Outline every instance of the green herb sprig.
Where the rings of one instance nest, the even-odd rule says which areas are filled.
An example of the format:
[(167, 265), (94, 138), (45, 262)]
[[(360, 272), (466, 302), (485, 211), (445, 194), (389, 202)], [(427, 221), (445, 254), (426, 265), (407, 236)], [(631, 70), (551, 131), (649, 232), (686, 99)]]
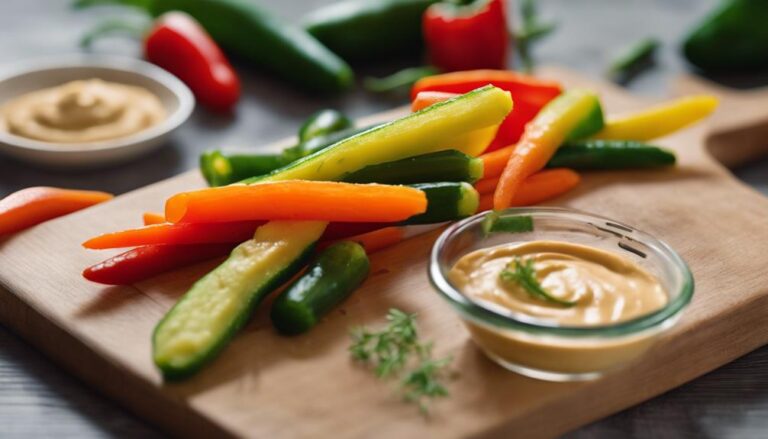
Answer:
[(451, 358), (436, 359), (426, 358), (415, 369), (411, 371), (402, 379), (401, 388), (403, 392), (403, 396), (406, 401), (417, 404), (422, 413), (427, 414), (429, 409), (428, 402), (432, 399), (440, 397), (445, 397), (449, 394), (446, 387), (442, 382), (442, 378), (445, 374), (446, 367), (450, 364)]
[(535, 0), (522, 0), (520, 8), (520, 13), (522, 20), (520, 30), (514, 34), (523, 72), (531, 72), (534, 67), (534, 60), (531, 51), (532, 45), (536, 42), (542, 39), (556, 30), (557, 24), (553, 22), (543, 22), (539, 21), (537, 5)]
[(363, 85), (366, 90), (375, 93), (387, 93), (399, 90), (409, 90), (412, 85), (417, 81), (422, 78), (439, 74), (440, 70), (431, 66), (424, 66), (422, 67), (414, 67), (401, 70), (389, 76), (381, 78), (371, 77), (365, 78)]
[(409, 314), (397, 309), (390, 309), (387, 315), (388, 324), (383, 330), (376, 332), (363, 328), (354, 329), (351, 334), (352, 342), (349, 349), (351, 356), (359, 362), (371, 365), (377, 377), (381, 379), (400, 377), (399, 389), (405, 401), (417, 404), (423, 414), (428, 414), (429, 407), (428, 402), (434, 399), (447, 396), (448, 392), (442, 381), (448, 376), (446, 370), (452, 358), (434, 359), (432, 355), (432, 343), (424, 343), (419, 340), (416, 324), (416, 314)]
[(567, 307), (575, 306), (577, 302), (562, 300), (552, 295), (543, 288), (536, 277), (532, 259), (528, 259), (523, 263), (520, 257), (515, 257), (500, 274), (502, 281), (510, 283), (516, 283), (522, 287), (525, 291), (533, 297), (552, 303)]

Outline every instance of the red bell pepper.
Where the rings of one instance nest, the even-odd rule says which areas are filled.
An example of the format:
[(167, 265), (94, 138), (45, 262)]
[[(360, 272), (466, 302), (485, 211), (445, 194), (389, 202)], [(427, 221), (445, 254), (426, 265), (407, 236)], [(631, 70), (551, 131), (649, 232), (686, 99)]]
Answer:
[[(423, 104), (438, 102), (441, 96), (432, 92), (441, 92), (444, 100), (453, 96), (450, 94), (463, 94), (483, 86), (490, 84), (510, 92), (514, 102), (514, 108), (500, 126), (496, 137), (486, 150), (488, 152), (517, 142), (520, 138), (527, 123), (534, 118), (543, 107), (562, 92), (562, 88), (559, 83), (509, 71), (501, 70), (476, 70), (470, 71), (448, 73), (425, 78), (416, 82), (412, 88), (411, 95), (414, 105), (414, 109), (418, 108), (415, 102), (420, 100)], [(422, 98), (418, 96), (425, 92), (431, 92)]]
[(145, 57), (151, 62), (171, 72), (188, 85), (200, 103), (213, 110), (224, 112), (230, 111), (238, 101), (240, 94), (240, 85), (238, 77), (221, 50), (199, 23), (190, 16), (181, 12), (169, 12), (159, 17), (145, 39), (144, 45)]
[(477, 69), (506, 69), (510, 33), (507, 24), (505, 0), (476, 0), (468, 5), (463, 5), (447, 2), (436, 3), (427, 8), (423, 16), (423, 31), (432, 64), (444, 71), (455, 71)]
[(237, 244), (227, 244), (170, 245), (154, 245), (139, 247), (113, 257), (93, 266), (86, 268), (83, 272), (83, 276), (90, 281), (110, 285), (128, 285), (163, 273), (217, 257), (227, 255)]

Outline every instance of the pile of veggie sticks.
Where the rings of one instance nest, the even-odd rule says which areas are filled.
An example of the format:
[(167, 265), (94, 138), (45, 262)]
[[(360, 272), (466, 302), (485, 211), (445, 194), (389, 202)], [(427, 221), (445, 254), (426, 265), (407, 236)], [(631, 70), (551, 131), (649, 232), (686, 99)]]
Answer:
[[(86, 247), (99, 248), (135, 245), (164, 248), (188, 248), (195, 246), (235, 245), (245, 238), (224, 263), (199, 281), (158, 325), (154, 337), (154, 359), (168, 380), (191, 375), (216, 356), (261, 300), (303, 267), (318, 240), (361, 240), (370, 253), (369, 243), (390, 243), (403, 238), (403, 224), (434, 223), (462, 218), (491, 203), (496, 207), (537, 203), (576, 186), (580, 176), (566, 168), (542, 169), (551, 162), (571, 163), (582, 169), (631, 167), (636, 158), (641, 168), (674, 164), (674, 154), (626, 139), (615, 143), (616, 136), (641, 132), (662, 136), (697, 120), (713, 109), (712, 98), (692, 98), (605, 123), (598, 97), (587, 90), (569, 90), (548, 101), (527, 125), (517, 144), (490, 151), (475, 159), (466, 153), (482, 153), (501, 134), (499, 127), (505, 118), (516, 117), (509, 93), (493, 86), (486, 86), (427, 107), (414, 115), (356, 134), (304, 156), (269, 173), (249, 179), (247, 183), (180, 194), (168, 200), (164, 223), (140, 229), (101, 236), (87, 242)], [(283, 305), (271, 313), (276, 327), (287, 334), (306, 331), (334, 305), (345, 298), (364, 279), (368, 264), (361, 249), (348, 243), (341, 247), (323, 244), (331, 254), (321, 253), (305, 275), (287, 289), (292, 293), (275, 301)], [(444, 171), (451, 181), (416, 184), (412, 182), (426, 169)], [(534, 79), (506, 77), (512, 96), (525, 92)], [(344, 267), (346, 263), (358, 267), (348, 279), (333, 283), (333, 278), (346, 270), (322, 267)], [(380, 184), (330, 183), (350, 179)], [(371, 240), (350, 238), (363, 231)], [(390, 197), (385, 207), (373, 205)], [(476, 171), (481, 161), (484, 174)], [(375, 192), (377, 200), (365, 197)], [(412, 187), (390, 186), (410, 183)]]
[[(235, 247), (227, 260), (195, 284), (158, 326), (153, 337), (155, 362), (168, 379), (180, 378), (193, 373), (217, 354), (264, 297), (301, 270), (318, 242), (327, 234), (335, 240), (363, 230), (377, 230), (362, 240), (365, 245), (380, 243), (379, 239), (401, 238), (404, 232), (382, 227), (441, 222), (470, 215), (476, 211), (479, 197), (469, 181), (438, 181), (403, 186), (414, 172), (407, 162), (411, 157), (432, 154), (431, 160), (443, 161), (450, 172), (476, 178), (481, 176), (470, 169), (481, 162), (462, 152), (440, 153), (454, 147), (465, 152), (482, 150), (513, 105), (508, 93), (492, 87), (486, 87), (405, 118), (372, 129), (302, 158), (251, 182), (179, 194), (168, 200), (163, 223), (95, 238), (86, 243), (87, 247), (100, 248), (130, 245), (162, 247), (221, 244), (210, 240), (227, 241), (243, 238), (236, 233), (250, 231), (254, 235)], [(360, 248), (347, 244), (329, 245), (289, 291), (295, 291), (293, 300), (278, 298), (275, 303), (283, 303), (282, 308), (273, 308), (274, 325), (283, 332), (307, 330), (314, 321), (358, 285), (360, 277), (332, 285), (345, 284), (333, 294), (326, 291), (314, 301), (311, 285), (327, 283), (326, 272), (345, 273), (350, 270), (329, 270), (329, 266), (356, 264), (359, 272), (366, 271)], [(376, 174), (396, 176), (395, 185), (334, 182), (356, 174), (363, 180)], [(92, 268), (85, 271), (88, 277), (100, 270)]]

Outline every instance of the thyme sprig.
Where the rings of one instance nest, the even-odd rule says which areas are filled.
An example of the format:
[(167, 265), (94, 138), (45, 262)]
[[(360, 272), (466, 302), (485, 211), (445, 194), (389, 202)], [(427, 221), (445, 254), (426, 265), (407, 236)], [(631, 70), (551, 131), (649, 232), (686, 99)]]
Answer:
[(567, 307), (571, 307), (577, 304), (575, 301), (567, 301), (554, 296), (544, 289), (537, 279), (535, 270), (532, 259), (527, 259), (524, 263), (520, 257), (515, 257), (500, 274), (502, 281), (509, 283), (517, 283), (531, 296), (545, 301)]
[(387, 315), (388, 325), (381, 331), (371, 331), (365, 328), (354, 329), (351, 334), (352, 342), (349, 349), (351, 355), (355, 360), (373, 366), (376, 376), (382, 379), (400, 377), (399, 389), (405, 401), (417, 404), (423, 414), (428, 414), (429, 402), (435, 398), (448, 396), (448, 392), (443, 382), (447, 375), (446, 369), (452, 358), (434, 359), (432, 355), (432, 344), (420, 342), (416, 326), (416, 314), (409, 314), (397, 309), (390, 309)]

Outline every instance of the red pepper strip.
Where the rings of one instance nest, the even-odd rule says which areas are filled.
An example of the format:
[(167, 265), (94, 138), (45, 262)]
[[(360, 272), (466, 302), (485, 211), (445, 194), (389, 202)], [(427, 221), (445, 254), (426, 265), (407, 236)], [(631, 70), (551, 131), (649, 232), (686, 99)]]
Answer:
[(201, 104), (215, 111), (227, 112), (232, 110), (240, 95), (240, 85), (238, 77), (221, 50), (203, 28), (190, 16), (181, 12), (169, 12), (159, 17), (144, 42), (145, 57), (151, 62), (171, 72), (188, 85)]
[(111, 199), (113, 195), (102, 192), (64, 189), (49, 187), (30, 187), (11, 194), (0, 200), (0, 235), (14, 233), (48, 220), (68, 214)]
[(90, 281), (110, 285), (128, 285), (163, 273), (217, 257), (227, 255), (237, 244), (201, 244), (199, 245), (182, 245), (176, 246), (152, 245), (135, 248), (87, 268), (83, 272), (83, 276)]
[[(241, 241), (222, 244), (168, 245), (148, 245), (135, 248), (87, 268), (83, 272), (83, 276), (87, 279), (94, 282), (109, 285), (129, 285), (156, 276), (163, 273), (218, 257), (227, 255)], [(403, 240), (403, 227), (387, 227), (381, 228), (382, 224), (376, 224), (376, 229), (362, 233), (350, 233), (342, 238), (361, 243), (369, 254), (398, 243)], [(319, 246), (320, 250), (341, 239), (328, 239), (324, 236)]]
[(438, 2), (428, 7), (423, 16), (423, 31), (432, 64), (443, 71), (458, 71), (484, 68), (501, 69), (506, 68), (508, 48), (510, 39), (506, 16), (505, 0), (477, 0), (468, 5), (458, 5), (446, 2)]
[[(412, 89), (412, 96), (415, 107), (421, 93), (428, 92), (441, 92), (446, 100), (451, 96), (446, 93), (462, 94), (489, 84), (496, 86), (511, 93), (515, 105), (513, 109), (500, 126), (496, 136), (486, 150), (488, 152), (516, 143), (521, 137), (527, 123), (531, 121), (546, 104), (560, 94), (562, 90), (560, 84), (509, 71), (489, 70), (476, 70), (472, 71), (448, 73), (425, 78), (417, 82)], [(436, 103), (440, 95), (431, 93), (420, 100), (425, 104), (431, 101), (430, 105)]]
[(510, 92), (516, 106), (521, 99), (534, 104), (543, 106), (563, 91), (560, 84), (556, 82), (518, 73), (513, 71), (480, 69), (476, 70), (456, 72), (435, 75), (420, 79), (413, 86), (411, 92), (411, 100), (415, 98), (417, 94), (423, 91), (437, 91), (461, 94), (471, 91), (489, 84)]
[(153, 245), (178, 245), (224, 243), (237, 243), (245, 241), (251, 238), (258, 227), (266, 222), (263, 221), (245, 221), (241, 222), (213, 223), (182, 223), (172, 224), (166, 223), (147, 226), (139, 228), (104, 234), (90, 239), (82, 244), (85, 248), (94, 249), (106, 249)]
[[(257, 227), (265, 222), (262, 221), (244, 222), (204, 223), (182, 223), (172, 224), (166, 223), (147, 226), (142, 228), (132, 229), (100, 235), (85, 242), (83, 246), (90, 249), (105, 249), (157, 245), (187, 245), (221, 243), (237, 244), (251, 238)], [(323, 240), (338, 240), (369, 232), (392, 225), (392, 223), (369, 222), (363, 223), (336, 222), (329, 224), (323, 236)]]

